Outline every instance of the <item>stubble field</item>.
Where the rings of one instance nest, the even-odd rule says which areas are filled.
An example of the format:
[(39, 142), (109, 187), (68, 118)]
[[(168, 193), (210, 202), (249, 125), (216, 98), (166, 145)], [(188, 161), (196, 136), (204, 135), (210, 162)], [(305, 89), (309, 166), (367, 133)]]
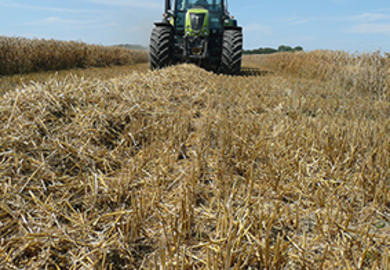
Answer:
[(21, 77), (2, 77), (0, 84), (4, 89), (0, 104), (0, 268), (13, 269), (390, 269), (390, 94), (389, 58), (378, 54), (353, 56), (345, 53), (320, 51), (307, 53), (244, 57), (244, 70), (240, 76), (217, 75), (187, 64), (156, 71), (147, 71), (143, 68), (118, 67), (91, 72), (80, 70), (63, 73), (31, 74), (28, 82)]

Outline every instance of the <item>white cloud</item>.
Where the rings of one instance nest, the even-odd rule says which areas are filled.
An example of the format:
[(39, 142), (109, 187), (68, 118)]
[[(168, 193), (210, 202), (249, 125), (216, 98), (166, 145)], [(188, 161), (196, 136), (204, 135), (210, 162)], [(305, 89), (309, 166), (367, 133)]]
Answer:
[(390, 15), (382, 13), (365, 13), (354, 16), (346, 17), (346, 20), (357, 21), (372, 22), (384, 20), (388, 20), (390, 19)]
[(6, 0), (0, 1), (0, 6), (3, 7), (21, 9), (37, 10), (53, 12), (64, 13), (92, 13), (99, 12), (96, 10), (84, 9), (80, 9), (60, 8), (53, 7), (41, 6), (31, 5), (23, 3), (19, 3), (15, 1), (10, 1)]
[(272, 32), (272, 28), (268, 26), (264, 25), (261, 25), (256, 23), (252, 23), (244, 26), (244, 30), (248, 32), (261, 32), (265, 34), (271, 34)]
[(340, 4), (338, 5), (342, 4), (345, 4), (351, 1), (349, 0), (331, 0), (329, 1), (335, 4)]
[(381, 34), (390, 35), (390, 23), (381, 23), (383, 24), (375, 23), (363, 23), (365, 24), (360, 24), (353, 26), (350, 30), (349, 28), (349, 32), (353, 33), (364, 34)]
[(309, 19), (309, 20), (314, 21), (344, 22), (357, 23), (369, 23), (382, 21), (390, 21), (390, 14), (385, 12), (378, 12), (370, 13), (372, 12), (367, 12), (365, 13), (358, 14), (352, 15), (340, 16), (318, 17), (314, 17)]
[(162, 6), (162, 1), (153, 1), (149, 0), (149, 1), (144, 0), (140, 1), (136, 0), (84, 0), (91, 3), (112, 6), (134, 7), (145, 8), (161, 8)]
[(351, 27), (346, 30), (350, 33), (365, 34), (379, 34), (390, 35), (390, 14), (384, 12), (368, 13), (364, 13), (354, 16), (346, 17), (344, 21), (349, 21), (355, 23)]
[(76, 25), (90, 25), (96, 23), (97, 23), (97, 21), (87, 20), (67, 19), (62, 18), (57, 16), (51, 16), (39, 20), (28, 22), (27, 21), (26, 25), (37, 25), (56, 24)]
[(287, 19), (287, 23), (291, 25), (299, 25), (308, 23), (311, 20), (307, 18), (293, 17), (294, 18)]
[(375, 11), (380, 12), (389, 12), (390, 10), (390, 8), (377, 8), (379, 9), (375, 9)]

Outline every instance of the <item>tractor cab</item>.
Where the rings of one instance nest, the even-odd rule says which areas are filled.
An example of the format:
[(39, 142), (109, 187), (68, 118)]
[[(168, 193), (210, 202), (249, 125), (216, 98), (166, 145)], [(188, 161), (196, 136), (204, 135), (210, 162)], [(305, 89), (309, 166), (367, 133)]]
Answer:
[(210, 31), (215, 33), (217, 31), (221, 31), (225, 20), (227, 19), (229, 21), (230, 18), (225, 8), (226, 4), (224, 0), (176, 0), (171, 12), (173, 16), (173, 23), (176, 28), (177, 32), (181, 32), (184, 33), (185, 23), (191, 23), (200, 26), (205, 19), (207, 19), (207, 25), (210, 25)]
[(210, 10), (219, 11), (223, 11), (224, 1), (220, 0), (177, 0), (175, 6), (175, 10), (187, 10), (193, 8), (204, 8)]

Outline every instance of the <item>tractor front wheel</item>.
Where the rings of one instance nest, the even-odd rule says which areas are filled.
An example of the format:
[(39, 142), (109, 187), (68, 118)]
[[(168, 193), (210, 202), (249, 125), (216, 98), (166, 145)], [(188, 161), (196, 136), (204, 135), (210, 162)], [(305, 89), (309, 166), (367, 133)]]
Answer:
[(160, 69), (170, 65), (172, 61), (171, 57), (172, 45), (172, 28), (169, 26), (155, 26), (152, 32), (150, 42), (150, 50), (149, 54), (150, 62), (150, 69)]
[(220, 72), (227, 74), (239, 74), (240, 70), (241, 70), (242, 54), (243, 35), (241, 30), (233, 30), (229, 29), (224, 31), (223, 38), (222, 51), (220, 67)]

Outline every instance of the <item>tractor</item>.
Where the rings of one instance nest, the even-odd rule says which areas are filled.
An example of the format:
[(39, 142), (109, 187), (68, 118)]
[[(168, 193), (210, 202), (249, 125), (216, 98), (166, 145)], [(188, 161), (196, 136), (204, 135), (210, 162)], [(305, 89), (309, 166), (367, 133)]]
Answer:
[(243, 37), (242, 32), (242, 28), (237, 25), (237, 21), (229, 13), (227, 7), (227, 0), (165, 0), (165, 11), (162, 22), (156, 22), (151, 34), (150, 43), (150, 65), (151, 69), (159, 69), (180, 63), (194, 63), (204, 68), (218, 73), (231, 74), (239, 74), (241, 67)]

